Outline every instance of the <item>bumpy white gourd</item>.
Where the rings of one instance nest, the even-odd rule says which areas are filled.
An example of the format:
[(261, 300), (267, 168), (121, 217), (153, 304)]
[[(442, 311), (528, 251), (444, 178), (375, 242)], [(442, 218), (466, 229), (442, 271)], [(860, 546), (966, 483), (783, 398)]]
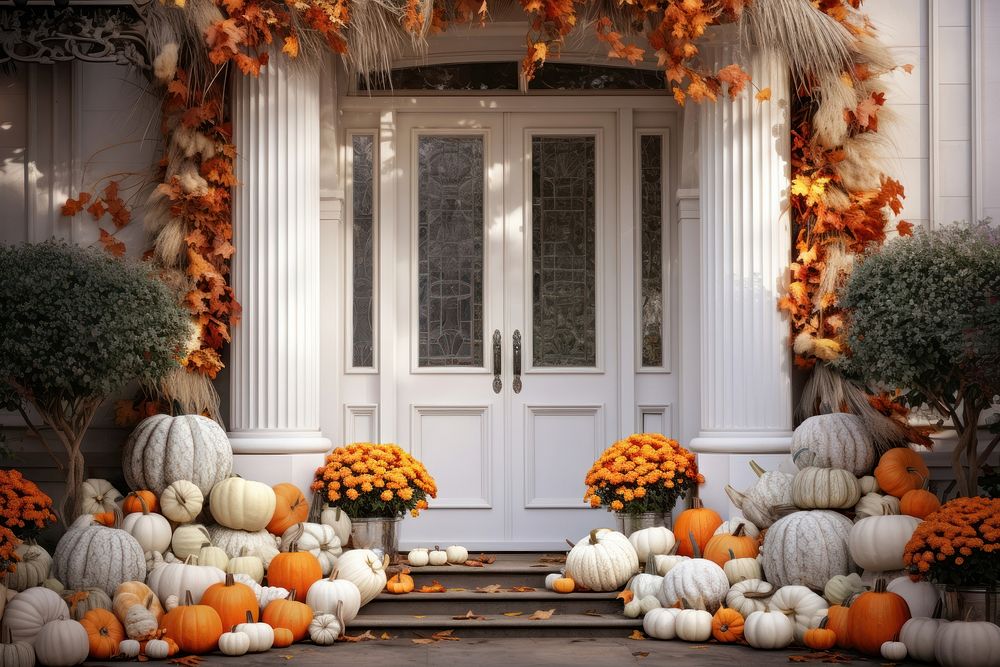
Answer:
[(635, 549), (640, 563), (648, 563), (654, 555), (670, 554), (677, 542), (672, 531), (663, 526), (656, 526), (635, 531), (627, 537)]
[(463, 564), (470, 559), (468, 551), (465, 547), (457, 545), (453, 545), (446, 548), (447, 561), (452, 564)]
[(876, 493), (867, 493), (862, 496), (854, 508), (856, 521), (872, 516), (896, 515), (900, 513), (899, 499), (889, 495), (883, 495)]
[(315, 614), (308, 630), (310, 638), (314, 644), (322, 646), (333, 645), (343, 632), (345, 626), (339, 615), (340, 607), (335, 613), (321, 613)]
[(172, 416), (159, 414), (145, 419), (136, 426), (124, 447), (122, 464), (124, 475), (129, 487), (135, 489), (149, 489), (159, 497), (169, 484), (179, 480), (188, 480), (197, 485), (204, 495), (209, 494), (215, 484), (227, 478), (232, 472), (232, 448), (224, 429), (213, 420), (197, 415)]
[(843, 509), (854, 507), (860, 499), (860, 489), (856, 477), (848, 471), (834, 468), (806, 467), (798, 472), (793, 479), (792, 492), (793, 505), (801, 509)]
[(194, 564), (197, 558), (189, 557), (186, 563), (174, 563), (166, 564), (157, 568), (150, 574), (146, 583), (152, 589), (159, 599), (163, 600), (172, 595), (184, 600), (185, 592), (190, 591), (195, 605), (199, 602), (205, 590), (213, 584), (225, 582), (226, 573), (217, 568), (209, 566), (201, 566)]
[(737, 583), (731, 587), (726, 597), (726, 606), (737, 611), (746, 618), (753, 612), (766, 610), (774, 591), (774, 585), (759, 579), (753, 579)]
[(213, 517), (219, 524), (232, 529), (254, 532), (265, 528), (273, 516), (277, 498), (273, 488), (264, 483), (245, 479), (237, 476), (232, 476), (218, 483), (213, 487), (209, 496), (209, 507)]
[(635, 549), (626, 537), (621, 533), (607, 529), (595, 529), (578, 541), (568, 554), (566, 564), (566, 574), (576, 582), (594, 591), (610, 591), (618, 589), (639, 571), (639, 560)]
[(122, 499), (122, 495), (109, 481), (102, 479), (87, 479), (82, 484), (80, 494), (81, 512), (85, 514), (94, 514), (112, 512), (116, 506), (117, 502)]
[(643, 629), (646, 635), (653, 638), (663, 640), (673, 640), (676, 636), (676, 620), (677, 616), (682, 610), (678, 608), (662, 608), (649, 611), (643, 618)]
[(662, 589), (659, 598), (664, 607), (685, 601), (693, 605), (703, 606), (708, 612), (713, 613), (723, 604), (730, 589), (730, 585), (723, 569), (709, 559), (695, 558), (684, 562), (675, 567), (663, 577)]
[(233, 529), (217, 524), (210, 524), (207, 528), (212, 544), (225, 550), (231, 559), (239, 555), (245, 550), (261, 558), (265, 568), (269, 567), (271, 561), (279, 552), (278, 546), (279, 540), (265, 529), (254, 532)]
[(905, 515), (870, 516), (857, 522), (850, 531), (849, 542), (850, 554), (859, 567), (875, 572), (883, 572), (900, 570), (904, 567), (903, 556), (906, 544), (921, 520)]
[(333, 527), (336, 535), (340, 539), (341, 545), (347, 545), (349, 539), (351, 535), (352, 523), (348, 516), (340, 507), (328, 507), (322, 510), (320, 517), (320, 523)]
[(313, 583), (308, 590), (305, 602), (315, 613), (335, 613), (339, 606), (342, 620), (345, 625), (353, 621), (356, 617), (362, 604), (361, 594), (357, 585), (352, 581), (345, 579), (338, 578), (339, 572), (335, 571), (327, 578), (321, 579)]
[(679, 555), (653, 555), (653, 567), (651, 572), (664, 577), (669, 571), (681, 563), (689, 559), (691, 557)]
[(761, 563), (767, 580), (776, 586), (803, 585), (816, 590), (822, 590), (830, 578), (839, 574), (846, 575), (857, 569), (848, 549), (848, 540), (853, 524), (843, 515), (827, 510), (798, 511), (777, 521), (768, 531), (760, 550)]
[(938, 631), (942, 625), (950, 622), (946, 620), (924, 617), (913, 617), (905, 622), (900, 631), (900, 640), (906, 645), (909, 657), (919, 662), (935, 662), (935, 648)]
[(218, 643), (219, 651), (224, 655), (234, 657), (245, 655), (249, 651), (250, 639), (246, 633), (237, 631), (223, 633), (219, 638)]
[(795, 627), (794, 632), (796, 641), (801, 642), (806, 631), (813, 626), (812, 622), (815, 617), (827, 615), (825, 613), (829, 606), (826, 600), (805, 586), (791, 585), (779, 588), (772, 596), (768, 604), (771, 610), (776, 610), (786, 614), (793, 622)]
[(19, 592), (42, 584), (49, 576), (52, 564), (52, 559), (49, 553), (42, 547), (36, 544), (20, 543), (15, 549), (15, 553), (19, 559), (15, 571), (6, 574), (5, 580), (6, 586), (12, 590)]
[(1000, 664), (1000, 626), (987, 622), (974, 622), (954, 621), (940, 626), (937, 633), (935, 645), (935, 658), (942, 667), (995, 667)]
[(859, 574), (855, 573), (847, 575), (837, 575), (831, 578), (824, 587), (824, 597), (830, 605), (840, 605), (855, 595), (865, 591), (866, 587)]
[(2, 634), (7, 637), (7, 631), (14, 642), (22, 641), (33, 643), (43, 626), (49, 622), (70, 617), (68, 606), (58, 594), (46, 588), (34, 587), (19, 593), (7, 603), (2, 622)]
[(708, 611), (696, 609), (684, 609), (676, 616), (675, 625), (676, 636), (682, 640), (692, 642), (700, 642), (707, 641), (711, 636), (712, 615)]
[(203, 509), (204, 495), (201, 489), (191, 481), (185, 480), (177, 480), (168, 485), (160, 496), (161, 512), (170, 520), (180, 524), (194, 522)]
[(746, 618), (744, 625), (744, 637), (750, 646), (756, 649), (772, 650), (786, 648), (794, 639), (794, 624), (786, 615), (779, 611), (755, 611)]
[(912, 618), (921, 617), (931, 617), (940, 599), (940, 593), (935, 585), (926, 581), (912, 581), (909, 576), (903, 576), (892, 579), (887, 586), (887, 591), (900, 595), (907, 603)]
[(742, 525), (744, 535), (755, 538), (759, 536), (759, 530), (754, 524), (744, 517), (736, 517), (723, 522), (715, 531), (713, 535), (724, 534), (732, 534)]
[(95, 523), (91, 515), (83, 515), (74, 522), (60, 540), (53, 556), (53, 575), (67, 587), (73, 589), (101, 587), (110, 597), (121, 583), (134, 580), (143, 581), (146, 576), (145, 553), (137, 540), (124, 530)]
[(778, 471), (767, 472), (753, 461), (750, 466), (759, 477), (755, 484), (742, 493), (727, 484), (725, 490), (730, 499), (754, 525), (761, 529), (770, 527), (780, 516), (778, 508), (792, 504), (791, 493), (793, 475)]
[(327, 576), (332, 572), (343, 551), (340, 540), (332, 527), (324, 524), (303, 522), (296, 524), (288, 528), (282, 536), (281, 551), (288, 551), (294, 542), (298, 551), (307, 551), (317, 558), (320, 564), (323, 575)]
[(791, 451), (792, 457), (798, 467), (803, 468), (811, 466), (846, 470), (857, 476), (869, 474), (873, 470), (876, 460), (876, 453), (871, 435), (861, 419), (855, 415), (844, 413), (834, 413), (814, 416), (807, 419), (795, 429), (792, 440)]
[(377, 596), (385, 586), (387, 578), (385, 570), (389, 562), (389, 557), (380, 558), (375, 552), (367, 549), (353, 549), (344, 553), (338, 561), (338, 578), (345, 579), (354, 583), (360, 592), (362, 605), (366, 604)]

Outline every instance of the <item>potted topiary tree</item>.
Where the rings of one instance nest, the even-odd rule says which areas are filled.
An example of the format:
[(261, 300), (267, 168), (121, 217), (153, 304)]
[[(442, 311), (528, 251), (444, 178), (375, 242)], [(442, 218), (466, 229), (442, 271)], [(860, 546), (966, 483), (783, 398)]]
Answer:
[(190, 334), (188, 319), (171, 290), (151, 274), (150, 266), (131, 261), (116, 259), (98, 249), (88, 249), (56, 240), (41, 243), (0, 247), (0, 340), (5, 341), (0, 352), (0, 383), (14, 392), (16, 406), (36, 436), (41, 434), (29, 420), (29, 405), (53, 431), (65, 450), (66, 496), (61, 509), (64, 522), (69, 523), (79, 514), (80, 492), (86, 468), (80, 446), (99, 405), (134, 379), (153, 383), (179, 362)]
[(979, 453), (979, 431), (982, 414), (994, 404), (1000, 391), (1000, 375), (982, 371), (991, 358), (995, 365), (1000, 328), (996, 299), (1000, 293), (1000, 245), (986, 224), (951, 226), (892, 241), (865, 256), (848, 279), (840, 301), (850, 315), (845, 340), (851, 352), (840, 363), (846, 373), (864, 381), (902, 389), (910, 407), (930, 406), (952, 425), (960, 439), (951, 457), (960, 496), (976, 495), (979, 470), (1000, 438), (994, 439), (983, 452)]

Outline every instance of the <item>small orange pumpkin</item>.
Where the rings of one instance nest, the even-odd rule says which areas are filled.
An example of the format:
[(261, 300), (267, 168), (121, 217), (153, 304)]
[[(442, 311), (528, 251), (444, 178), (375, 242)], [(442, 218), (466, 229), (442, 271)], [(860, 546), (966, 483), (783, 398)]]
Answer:
[(917, 518), (923, 519), (940, 508), (941, 503), (938, 497), (929, 491), (924, 489), (915, 489), (905, 492), (900, 499), (900, 510), (902, 514), (913, 516)]
[(91, 658), (106, 660), (117, 654), (120, 642), (126, 638), (124, 627), (113, 613), (105, 609), (91, 609), (86, 612), (80, 622), (87, 633), (89, 645), (89, 654)]
[(124, 514), (138, 513), (145, 511), (151, 513), (158, 513), (160, 509), (158, 498), (152, 491), (146, 490), (131, 491), (125, 498), (123, 502), (122, 507)]
[(292, 483), (280, 483), (273, 487), (276, 497), (276, 503), (274, 512), (266, 528), (270, 533), (280, 536), (289, 528), (295, 524), (307, 521), (309, 510), (309, 503), (300, 489)]
[(836, 645), (841, 648), (851, 648), (851, 644), (848, 621), (849, 607), (845, 605), (832, 605), (828, 610), (826, 619), (827, 623), (826, 628), (834, 632), (836, 639)]
[(297, 542), (291, 542), (288, 552), (280, 553), (273, 558), (267, 570), (268, 584), (273, 587), (280, 587), (289, 590), (307, 591), (311, 585), (323, 577), (322, 568), (317, 558), (309, 552), (297, 552)]
[(576, 589), (576, 583), (571, 577), (564, 576), (554, 580), (552, 586), (553, 591), (559, 593), (566, 594), (574, 592)]
[(908, 605), (902, 597), (886, 590), (886, 581), (880, 577), (872, 591), (861, 593), (851, 604), (848, 614), (848, 624), (850, 636), (854, 649), (869, 655), (880, 656), (881, 646), (884, 642), (895, 640), (903, 625), (910, 617)]
[(212, 607), (202, 604), (195, 605), (190, 590), (185, 592), (185, 602), (167, 613), (162, 620), (162, 626), (165, 630), (165, 636), (175, 641), (181, 651), (193, 654), (202, 654), (214, 651), (223, 632), (222, 622), (218, 613)]
[(404, 594), (414, 591), (414, 581), (410, 575), (410, 569), (404, 569), (392, 577), (387, 580), (386, 587), (386, 591), (392, 594)]
[(312, 609), (307, 605), (295, 600), (296, 590), (292, 588), (287, 599), (280, 599), (271, 601), (264, 610), (260, 620), (276, 629), (281, 628), (286, 628), (290, 630), (293, 637), (292, 641), (296, 642), (305, 638), (308, 634), (308, 629), (313, 617)]
[(275, 648), (282, 648), (290, 646), (294, 643), (294, 635), (290, 629), (282, 627), (273, 627), (274, 639), (272, 646)]
[(115, 527), (116, 518), (114, 512), (104, 512), (102, 513), (96, 513), (93, 515), (95, 523), (99, 524), (106, 527)]
[(756, 558), (759, 552), (759, 546), (756, 539), (745, 535), (745, 524), (741, 523), (732, 534), (725, 533), (712, 536), (708, 541), (704, 549), (703, 557), (716, 563), (721, 567), (730, 559), (743, 558)]
[[(223, 628), (231, 628), (236, 625), (245, 622), (257, 622), (259, 615), (259, 605), (254, 591), (244, 584), (235, 582), (233, 573), (228, 573), (224, 582), (213, 584), (206, 589), (201, 600), (201, 604), (212, 607), (219, 615)], [(249, 613), (251, 620), (246, 620)]]
[(692, 508), (681, 512), (675, 521), (674, 532), (677, 537), (677, 554), (690, 557), (700, 557), (709, 541), (713, 536), (714, 532), (723, 522), (722, 518), (714, 510), (704, 507), (700, 498), (694, 498)]
[(921, 455), (908, 447), (897, 447), (888, 450), (880, 459), (878, 465), (875, 469), (874, 474), (879, 486), (885, 492), (900, 499), (908, 491), (922, 488), (929, 477), (929, 470)]
[(731, 643), (740, 641), (743, 637), (744, 633), (744, 618), (739, 612), (734, 609), (724, 607), (720, 607), (713, 616), (712, 621), (712, 634), (715, 639), (722, 643)]
[(837, 634), (832, 630), (828, 628), (829, 616), (822, 619), (818, 627), (809, 629), (804, 634), (803, 643), (808, 647), (818, 651), (825, 651), (831, 649), (837, 642)]

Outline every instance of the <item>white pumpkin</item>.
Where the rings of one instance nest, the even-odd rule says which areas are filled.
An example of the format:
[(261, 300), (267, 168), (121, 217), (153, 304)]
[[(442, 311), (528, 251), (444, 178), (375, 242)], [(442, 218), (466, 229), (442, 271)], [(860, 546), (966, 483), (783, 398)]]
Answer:
[(150, 512), (144, 508), (142, 512), (136, 512), (125, 515), (122, 521), (122, 529), (134, 537), (144, 552), (165, 552), (171, 543), (172, 529), (168, 520), (162, 515)]
[(198, 552), (197, 557), (197, 565), (204, 566), (214, 567), (226, 572), (230, 559), (224, 550), (218, 547), (205, 543)]
[(792, 492), (792, 503), (801, 509), (843, 509), (854, 507), (858, 502), (861, 496), (857, 478), (848, 471), (834, 468), (806, 467), (798, 472), (793, 479)]
[(82, 484), (80, 493), (81, 503), (81, 512), (85, 514), (93, 514), (113, 512), (119, 500), (123, 498), (122, 494), (108, 481), (103, 479), (87, 479)]
[(678, 638), (685, 641), (694, 642), (700, 642), (707, 641), (712, 635), (712, 615), (708, 611), (697, 609), (683, 609), (675, 618), (675, 631)]
[(871, 493), (881, 493), (881, 490), (875, 477), (871, 475), (866, 475), (858, 478), (859, 486), (863, 495)]
[[(92, 515), (82, 515), (71, 526), (59, 541), (53, 557), (53, 575), (69, 589), (81, 589), (100, 586), (110, 597), (121, 583), (134, 580), (143, 581), (146, 575), (144, 550), (136, 540), (127, 532), (118, 528), (108, 527), (95, 523)], [(120, 510), (116, 509), (116, 523), (121, 520)]]
[(304, 522), (293, 525), (286, 530), (281, 539), (281, 551), (288, 551), (294, 542), (298, 551), (307, 551), (317, 558), (320, 563), (323, 575), (327, 576), (332, 572), (343, 550), (340, 541), (332, 527), (325, 524)]
[(61, 594), (65, 591), (64, 585), (55, 578), (49, 578), (42, 582), (42, 586)]
[(218, 643), (219, 651), (224, 655), (232, 657), (244, 656), (249, 651), (250, 641), (249, 637), (246, 633), (238, 631), (224, 632), (219, 638)]
[(563, 573), (559, 572), (554, 572), (546, 575), (545, 580), (545, 588), (548, 590), (554, 590), (554, 584), (556, 580), (563, 577)]
[(797, 511), (774, 523), (768, 531), (760, 550), (761, 563), (767, 580), (776, 586), (803, 585), (816, 590), (822, 590), (829, 579), (838, 574), (846, 575), (855, 570), (855, 564), (848, 549), (848, 539), (853, 525), (851, 521), (842, 515), (828, 510)]
[(751, 468), (759, 476), (755, 484), (742, 493), (727, 484), (725, 490), (730, 499), (754, 525), (761, 529), (770, 527), (779, 517), (778, 508), (792, 504), (791, 493), (793, 475), (778, 471), (768, 472), (751, 460)]
[(318, 580), (311, 585), (307, 593), (305, 603), (316, 613), (335, 613), (339, 605), (341, 609), (340, 614), (345, 625), (353, 621), (357, 615), (362, 603), (361, 593), (358, 587), (353, 581), (337, 578), (339, 573), (335, 571), (327, 578)]
[(661, 608), (649, 611), (643, 618), (643, 629), (646, 635), (653, 638), (663, 640), (673, 640), (676, 636), (676, 619), (682, 610), (678, 608)]
[(389, 563), (389, 557), (380, 558), (375, 552), (367, 549), (354, 549), (344, 553), (338, 561), (338, 578), (350, 581), (356, 585), (360, 593), (362, 605), (366, 604), (377, 596), (385, 586), (387, 579), (385, 569)]
[(448, 563), (461, 565), (462, 564), (469, 560), (469, 555), (468, 551), (465, 547), (457, 545), (451, 545), (446, 548), (447, 559)]
[(940, 599), (940, 593), (935, 585), (926, 581), (914, 581), (908, 576), (903, 576), (892, 579), (887, 586), (887, 591), (900, 595), (907, 603), (910, 612), (911, 618), (932, 616)]
[(340, 540), (342, 546), (346, 546), (351, 535), (352, 525), (350, 518), (341, 508), (328, 506), (322, 510), (320, 517), (320, 523), (333, 527), (336, 535)]
[(237, 476), (232, 476), (216, 484), (209, 495), (209, 507), (213, 517), (219, 524), (232, 529), (254, 532), (265, 528), (273, 515), (277, 500), (274, 490), (266, 484), (241, 478)]
[(421, 567), (429, 564), (429, 552), (427, 548), (413, 548), (407, 555), (407, 561), (409, 565), (416, 567)]
[(900, 570), (904, 567), (903, 556), (906, 544), (921, 520), (906, 515), (869, 516), (857, 522), (850, 531), (849, 544), (851, 557), (863, 569), (878, 572)]
[(763, 571), (758, 558), (732, 558), (724, 563), (723, 569), (731, 585), (747, 580), (763, 578)]
[(642, 616), (642, 608), (639, 599), (633, 599), (625, 603), (623, 607), (623, 615), (629, 618), (638, 618)]
[(915, 660), (923, 662), (935, 662), (935, 648), (938, 632), (941, 626), (949, 622), (948, 620), (924, 617), (913, 617), (905, 622), (901, 629), (899, 638), (906, 646), (909, 657)]
[(637, 602), (643, 598), (649, 596), (655, 596), (659, 601), (660, 606), (665, 606), (663, 600), (659, 600), (662, 593), (662, 587), (663, 577), (657, 575), (640, 573), (634, 576), (627, 584), (626, 590), (630, 590), (633, 594), (633, 599)]
[(34, 648), (36, 657), (39, 663), (48, 667), (71, 667), (85, 661), (89, 652), (89, 641), (86, 629), (76, 620), (53, 620), (44, 625), (34, 640)]
[(200, 566), (193, 564), (196, 558), (190, 555), (184, 563), (174, 563), (166, 564), (156, 568), (150, 573), (146, 583), (154, 592), (160, 600), (164, 600), (172, 594), (183, 600), (186, 592), (190, 591), (195, 605), (199, 602), (205, 590), (213, 584), (225, 582), (226, 573), (217, 568), (209, 566)]
[(258, 653), (267, 651), (272, 647), (274, 639), (274, 632), (272, 627), (266, 623), (252, 621), (252, 615), (248, 612), (246, 622), (235, 625), (235, 631), (245, 633), (248, 637), (249, 641), (248, 652), (253, 653)]
[(227, 478), (232, 472), (232, 449), (224, 429), (215, 421), (199, 415), (185, 415), (174, 417), (162, 413), (147, 418), (138, 424), (129, 437), (123, 452), (122, 465), (125, 479), (131, 489), (150, 489), (159, 497), (171, 483), (180, 480), (188, 480), (198, 486), (203, 495), (207, 495), (215, 484)]
[(447, 552), (439, 547), (436, 547), (428, 552), (428, 564), (432, 566), (442, 566), (447, 564)]
[(623, 534), (609, 529), (595, 529), (575, 544), (567, 556), (566, 571), (567, 576), (579, 584), (598, 592), (617, 590), (639, 571), (639, 561), (635, 548)]
[(1000, 663), (1000, 626), (987, 622), (972, 622), (954, 621), (938, 627), (935, 645), (935, 658), (942, 667), (997, 667)]
[(31, 643), (24, 641), (14, 641), (5, 636), (0, 642), (0, 664), (4, 667), (34, 667), (36, 662), (34, 649)]
[(235, 557), (241, 554), (244, 548), (249, 552), (261, 558), (265, 568), (269, 567), (271, 561), (279, 552), (278, 545), (280, 540), (264, 529), (254, 532), (232, 529), (216, 524), (209, 524), (207, 528), (213, 545), (223, 548), (231, 558)]
[(93, 587), (78, 591), (74, 590), (64, 591), (59, 593), (67, 603), (70, 609), (70, 618), (80, 621), (89, 610), (98, 609), (112, 610), (112, 599), (100, 588)]
[(290, 593), (286, 588), (278, 587), (262, 586), (245, 574), (234, 574), (234, 581), (241, 583), (251, 588), (257, 598), (259, 606), (263, 610), (270, 602), (279, 599), (287, 599)]
[[(657, 526), (638, 530), (629, 535), (628, 539), (635, 549), (640, 563), (649, 564), (652, 557), (656, 555), (670, 554), (676, 543), (675, 536), (671, 530), (663, 526)], [(648, 572), (652, 572), (652, 568), (647, 568)]]
[(58, 594), (46, 588), (34, 587), (19, 593), (7, 603), (2, 622), (3, 635), (7, 636), (8, 631), (13, 641), (17, 642), (22, 641), (32, 643), (45, 624), (51, 621), (70, 617), (68, 606)]
[(744, 637), (750, 646), (756, 649), (763, 649), (768, 650), (785, 648), (790, 645), (794, 638), (794, 624), (784, 613), (776, 611), (755, 611), (746, 618), (744, 625)]
[(896, 515), (900, 513), (899, 499), (889, 495), (883, 495), (876, 493), (867, 493), (860, 498), (854, 509), (856, 521), (872, 516)]
[(250, 553), (247, 549), (243, 549), (240, 556), (230, 558), (225, 570), (227, 573), (238, 574), (244, 574), (253, 579), (256, 583), (260, 584), (263, 580), (265, 572), (263, 562), (259, 557)]
[(860, 575), (856, 573), (852, 573), (848, 575), (837, 575), (831, 578), (824, 587), (824, 597), (830, 605), (841, 605), (852, 597), (866, 590), (866, 587)]
[(663, 606), (671, 606), (679, 602), (703, 608), (713, 614), (725, 601), (730, 585), (723, 569), (711, 560), (696, 558), (684, 562), (673, 568), (663, 578), (661, 593), (659, 597)]
[(166, 487), (160, 496), (161, 512), (170, 520), (181, 524), (194, 522), (202, 510), (204, 502), (204, 495), (201, 489), (191, 481), (185, 480), (176, 480)]
[(805, 632), (811, 627), (815, 627), (813, 620), (818, 617), (825, 616), (829, 606), (826, 600), (805, 586), (791, 585), (779, 588), (773, 595), (768, 604), (771, 610), (776, 610), (788, 615), (795, 625), (795, 640), (802, 642)]
[(339, 608), (336, 613), (317, 613), (310, 624), (308, 630), (310, 638), (314, 644), (322, 646), (333, 645), (343, 632), (345, 626), (339, 615)]
[(141, 649), (140, 642), (134, 639), (126, 639), (119, 642), (118, 652), (119, 656), (130, 659), (135, 658), (139, 655)]
[(723, 522), (715, 531), (713, 535), (726, 534), (732, 534), (742, 525), (744, 529), (743, 534), (750, 537), (757, 538), (760, 531), (754, 524), (747, 519), (742, 517), (737, 517)]
[(212, 543), (210, 535), (206, 527), (200, 524), (185, 524), (177, 527), (174, 531), (171, 541), (171, 550), (178, 559), (183, 560), (190, 556), (197, 556), (203, 545)]
[(737, 611), (746, 618), (753, 612), (767, 610), (774, 588), (772, 584), (759, 579), (751, 579), (732, 585), (726, 597), (726, 606)]
[(805, 420), (795, 429), (792, 439), (791, 452), (793, 460), (799, 468), (814, 467), (848, 470), (854, 477), (871, 473), (876, 463), (876, 453), (871, 435), (861, 419), (856, 415), (845, 413), (833, 413), (813, 416)]
[(664, 577), (669, 571), (681, 563), (691, 559), (687, 556), (677, 555), (653, 555), (653, 567), (651, 572)]
[(36, 544), (20, 543), (15, 549), (15, 553), (20, 560), (16, 564), (15, 572), (7, 573), (5, 580), (6, 586), (15, 591), (22, 591), (42, 584), (49, 576), (52, 564), (52, 558), (44, 548)]
[(655, 609), (662, 608), (662, 606), (657, 596), (653, 595), (648, 595), (639, 600), (641, 616)]
[(904, 643), (896, 641), (885, 641), (880, 647), (880, 653), (883, 658), (892, 662), (900, 662), (906, 659), (907, 655), (907, 649)]
[(145, 646), (144, 653), (147, 658), (155, 660), (160, 660), (169, 657), (170, 653), (170, 646), (166, 641), (159, 639), (154, 639), (147, 642)]

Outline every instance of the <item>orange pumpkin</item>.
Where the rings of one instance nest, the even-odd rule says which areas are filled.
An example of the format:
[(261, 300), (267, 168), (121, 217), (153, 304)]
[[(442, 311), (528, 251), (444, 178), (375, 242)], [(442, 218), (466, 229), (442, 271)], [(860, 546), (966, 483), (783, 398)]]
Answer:
[(807, 630), (804, 634), (803, 643), (808, 647), (818, 651), (825, 651), (831, 649), (837, 642), (837, 636), (835, 632), (828, 628), (829, 616), (826, 616), (820, 623), (819, 627)]
[(723, 522), (722, 518), (713, 510), (704, 507), (700, 499), (696, 497), (693, 502), (693, 507), (680, 513), (675, 522), (674, 532), (677, 537), (677, 554), (690, 557), (700, 557), (715, 531)]
[(826, 620), (828, 629), (834, 632), (836, 639), (836, 645), (841, 648), (851, 648), (851, 645), (848, 620), (849, 607), (840, 605), (832, 605), (828, 610)]
[(116, 518), (114, 512), (104, 512), (102, 513), (96, 513), (93, 515), (95, 523), (99, 524), (106, 527), (115, 527)]
[(105, 609), (91, 609), (85, 613), (80, 623), (87, 632), (89, 647), (89, 657), (97, 659), (106, 660), (117, 654), (120, 642), (126, 638), (125, 628), (113, 613)]
[(905, 492), (900, 499), (900, 510), (902, 514), (913, 516), (917, 518), (923, 519), (940, 508), (941, 503), (938, 497), (934, 494), (924, 489), (916, 489)]
[(572, 578), (564, 576), (554, 580), (552, 587), (554, 592), (565, 594), (572, 593), (576, 588), (576, 583)]
[(275, 648), (282, 648), (287, 647), (294, 643), (294, 635), (290, 629), (282, 627), (273, 627), (274, 639), (272, 646)]
[(387, 592), (394, 594), (404, 594), (414, 591), (414, 582), (409, 573), (410, 569), (404, 569), (392, 577), (387, 580), (386, 587)]
[(308, 552), (297, 552), (297, 543), (291, 542), (289, 552), (279, 554), (272, 559), (267, 571), (268, 584), (273, 587), (280, 587), (289, 590), (307, 591), (311, 585), (323, 577), (322, 568), (317, 558)]
[(900, 499), (908, 491), (922, 488), (929, 476), (929, 470), (920, 454), (906, 447), (897, 447), (889, 450), (882, 456), (874, 472), (879, 487), (885, 492)]
[(295, 601), (296, 590), (292, 588), (287, 599), (280, 599), (271, 601), (264, 610), (260, 619), (276, 630), (280, 628), (286, 628), (292, 632), (292, 642), (300, 641), (308, 635), (308, 629), (313, 617), (312, 609), (306, 604)]
[(708, 541), (704, 549), (703, 557), (713, 561), (721, 567), (730, 559), (743, 558), (756, 558), (759, 551), (757, 539), (745, 535), (745, 524), (741, 523), (732, 534), (725, 533), (712, 536)]
[(271, 533), (280, 536), (290, 527), (307, 520), (309, 511), (309, 504), (301, 490), (292, 483), (281, 483), (273, 487), (276, 497), (275, 509), (271, 519), (266, 528)]
[(212, 607), (202, 604), (195, 605), (190, 591), (186, 591), (184, 604), (180, 605), (169, 612), (162, 618), (162, 626), (165, 630), (165, 636), (173, 640), (184, 653), (202, 654), (214, 651), (223, 632), (222, 622), (218, 613)]
[(880, 656), (881, 645), (885, 642), (894, 640), (898, 635), (904, 623), (911, 618), (906, 600), (897, 594), (886, 591), (886, 581), (880, 578), (873, 590), (860, 594), (850, 605), (848, 615), (848, 630), (854, 649), (870, 655)]
[[(254, 591), (244, 584), (235, 582), (233, 573), (228, 573), (224, 582), (211, 585), (205, 590), (200, 603), (212, 607), (219, 615), (223, 628), (231, 628), (239, 623), (248, 622), (257, 622), (259, 615), (259, 605)], [(246, 621), (249, 613), (253, 620)]]
[(131, 491), (125, 498), (123, 502), (122, 507), (124, 514), (138, 513), (145, 511), (151, 513), (158, 513), (160, 508), (158, 498), (152, 491), (146, 490)]
[(733, 609), (721, 606), (712, 618), (712, 634), (715, 639), (722, 643), (731, 643), (740, 641), (743, 637), (744, 633), (744, 618), (739, 612)]

